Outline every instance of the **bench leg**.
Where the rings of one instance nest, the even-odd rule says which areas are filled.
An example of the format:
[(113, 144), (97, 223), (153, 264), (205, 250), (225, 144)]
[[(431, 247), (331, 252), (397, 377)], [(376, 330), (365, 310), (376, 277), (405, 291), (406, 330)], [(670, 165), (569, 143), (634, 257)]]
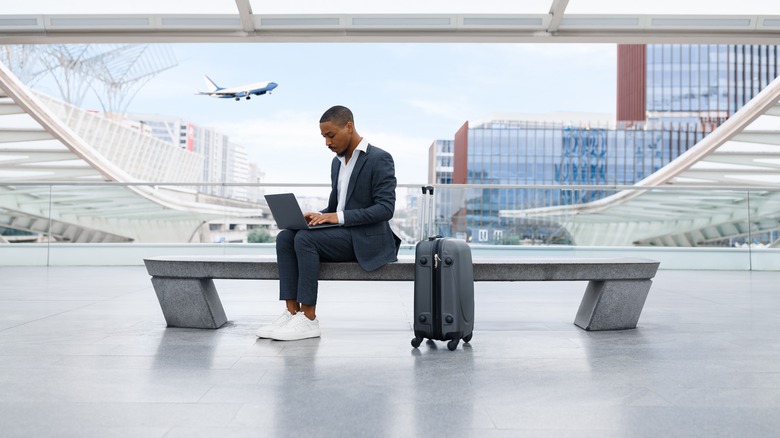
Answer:
[(220, 327), (227, 322), (226, 316), (212, 279), (198, 279), (159, 277), (152, 277), (152, 282), (168, 327), (204, 328), (215, 329)]
[(575, 319), (575, 325), (587, 331), (632, 329), (636, 327), (652, 282), (651, 280), (614, 280), (610, 281), (590, 281), (585, 292)]

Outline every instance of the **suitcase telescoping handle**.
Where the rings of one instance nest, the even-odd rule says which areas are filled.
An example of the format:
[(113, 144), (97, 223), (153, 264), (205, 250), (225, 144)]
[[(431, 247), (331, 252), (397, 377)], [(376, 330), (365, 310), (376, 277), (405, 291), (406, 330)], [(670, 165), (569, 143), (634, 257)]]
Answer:
[(425, 240), (433, 237), (434, 223), (434, 187), (429, 185), (427, 186), (422, 186), (422, 194), (420, 206), (421, 217), (420, 222), (420, 240)]

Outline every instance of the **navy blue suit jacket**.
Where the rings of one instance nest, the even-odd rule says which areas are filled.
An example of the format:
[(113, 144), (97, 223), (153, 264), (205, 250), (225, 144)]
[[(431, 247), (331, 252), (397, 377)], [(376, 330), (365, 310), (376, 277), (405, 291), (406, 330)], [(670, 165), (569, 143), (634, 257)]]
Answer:
[[(397, 261), (397, 255), (401, 240), (390, 229), (389, 220), (393, 217), (395, 202), (395, 191), (397, 183), (394, 173), (394, 160), (388, 152), (369, 144), (365, 152), (351, 158), (357, 160), (349, 181), (344, 212), (344, 227), (350, 230), (356, 257), (361, 267), (367, 271), (374, 271), (387, 263)], [(322, 212), (336, 212), (338, 201), (338, 177), (341, 165), (339, 158), (333, 157), (331, 173), (332, 188), (327, 209)]]

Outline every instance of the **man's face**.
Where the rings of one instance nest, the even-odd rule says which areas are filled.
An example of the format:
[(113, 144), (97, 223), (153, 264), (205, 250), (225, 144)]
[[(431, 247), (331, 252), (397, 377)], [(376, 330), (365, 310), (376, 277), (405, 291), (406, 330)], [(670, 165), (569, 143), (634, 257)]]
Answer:
[(324, 122), (320, 124), (321, 134), (325, 139), (325, 143), (328, 148), (339, 156), (343, 156), (345, 155), (350, 144), (353, 126), (352, 122), (348, 122), (345, 126), (340, 127), (332, 122)]

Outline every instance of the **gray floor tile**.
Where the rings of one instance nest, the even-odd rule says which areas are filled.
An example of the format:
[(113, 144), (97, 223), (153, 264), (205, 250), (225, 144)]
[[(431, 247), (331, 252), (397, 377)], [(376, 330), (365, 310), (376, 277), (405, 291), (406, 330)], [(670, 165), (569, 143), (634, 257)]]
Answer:
[(587, 333), (572, 324), (586, 283), (477, 283), (477, 314), (473, 341), (451, 353), (443, 342), (426, 342), (418, 349), (411, 348), (412, 283), (322, 282), (318, 310), (323, 338), (287, 343), (255, 338), (254, 329), (281, 313), (275, 282), (221, 280), (216, 283), (230, 322), (220, 330), (167, 329), (144, 267), (0, 268), (0, 422), (3, 436), (69, 437), (332, 436), (572, 437), (586, 434), (604, 437), (643, 436), (772, 436), (780, 429), (780, 295), (776, 292), (780, 272), (659, 271), (636, 330)]

